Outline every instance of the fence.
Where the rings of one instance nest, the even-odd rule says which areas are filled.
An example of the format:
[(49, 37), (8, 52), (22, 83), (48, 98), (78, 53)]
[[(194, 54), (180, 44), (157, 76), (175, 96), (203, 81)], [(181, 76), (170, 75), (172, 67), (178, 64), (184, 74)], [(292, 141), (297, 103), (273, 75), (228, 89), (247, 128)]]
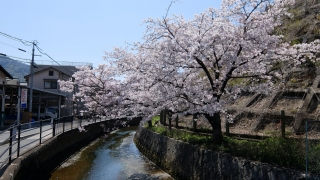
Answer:
[(319, 141), (320, 133), (320, 121), (306, 121), (306, 167), (306, 171), (307, 179), (318, 179), (320, 180), (320, 139)]
[(82, 62), (74, 62), (58, 61), (59, 62), (53, 61), (39, 60), (35, 60), (35, 63), (39, 65), (54, 65), (69, 66), (88, 66), (92, 67), (92, 63)]
[[(45, 140), (73, 129), (79, 129), (79, 131), (85, 131), (84, 125), (85, 126), (89, 124), (108, 120), (100, 117), (82, 117), (69, 116), (65, 117), (62, 117), (54, 120), (50, 119), (43, 120), (22, 124), (15, 125), (15, 123), (5, 130), (0, 132), (0, 170), (6, 165), (11, 163), (13, 159), (19, 157), (23, 153), (37, 146), (42, 144)], [(114, 124), (118, 123), (117, 121), (113, 121)]]
[[(262, 115), (256, 113), (248, 112), (243, 112), (236, 115), (232, 117), (233, 121), (228, 123), (228, 116), (221, 116), (221, 126), (222, 130), (226, 135), (249, 136), (258, 136), (267, 137), (273, 136), (290, 137), (295, 136), (295, 133), (293, 127), (296, 118), (291, 115), (293, 114), (286, 115), (283, 110), (278, 113), (270, 114), (272, 113), (266, 113)], [(212, 128), (208, 120), (207, 120), (201, 115), (195, 115), (177, 116), (173, 118), (173, 114), (167, 111), (163, 110), (160, 114), (160, 123), (165, 126), (172, 127), (188, 129), (188, 130), (196, 132), (210, 133), (212, 132)]]

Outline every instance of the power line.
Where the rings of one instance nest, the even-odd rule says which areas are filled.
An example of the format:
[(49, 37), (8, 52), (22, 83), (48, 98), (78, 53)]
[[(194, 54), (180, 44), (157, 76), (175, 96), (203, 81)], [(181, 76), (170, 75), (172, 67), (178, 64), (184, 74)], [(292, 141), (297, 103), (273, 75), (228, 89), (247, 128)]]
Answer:
[(7, 56), (9, 55), (6, 56), (14, 59), (17, 59), (30, 62), (32, 60), (29, 59), (21, 58), (13, 56), (9, 56), (11, 55)]
[(46, 53), (44, 52), (43, 51), (40, 47), (37, 46), (37, 44), (35, 44), (36, 47), (41, 54), (45, 55), (57, 64), (72, 74), (73, 74), (73, 72), (63, 66), (56, 61), (50, 56)]
[(16, 57), (12, 56), (0, 56), (0, 60), (2, 58), (7, 59), (13, 61), (15, 61), (25, 63), (30, 63), (30, 60)]
[[(25, 46), (29, 46), (33, 45), (36, 46), (36, 47), (41, 54), (45, 55), (53, 61), (58, 65), (60, 66), (72, 74), (73, 74), (73, 72), (63, 66), (56, 61), (50, 56), (46, 53), (39, 47), (37, 42), (36, 41), (32, 42), (24, 40), (20, 38), (17, 38), (2, 32), (0, 32), (0, 36), (1, 35), (10, 39), (22, 42)], [(16, 48), (16, 47), (9, 45), (5, 43), (1, 43), (9, 46), (10, 46), (14, 48)], [(16, 49), (20, 50), (25, 51), (19, 48)], [(29, 60), (30, 61), (29, 59), (25, 59), (25, 60)], [(12, 55), (11, 57), (13, 57)]]
[[(8, 57), (21, 60), (28, 61), (29, 61), (30, 63), (31, 59), (18, 57), (6, 54), (0, 53), (0, 57)], [(41, 59), (43, 60), (35, 60), (38, 61), (46, 61), (46, 59)]]
[(20, 41), (22, 43), (26, 46), (31, 46), (32, 44), (32, 42), (28, 41), (18, 38), (12, 36), (2, 32), (0, 32), (0, 36), (1, 35), (8, 38), (16, 41)]
[(11, 47), (15, 49), (17, 49), (21, 51), (26, 52), (30, 54), (31, 54), (31, 53), (27, 51), (17, 47), (11, 45), (0, 41), (1, 44)]

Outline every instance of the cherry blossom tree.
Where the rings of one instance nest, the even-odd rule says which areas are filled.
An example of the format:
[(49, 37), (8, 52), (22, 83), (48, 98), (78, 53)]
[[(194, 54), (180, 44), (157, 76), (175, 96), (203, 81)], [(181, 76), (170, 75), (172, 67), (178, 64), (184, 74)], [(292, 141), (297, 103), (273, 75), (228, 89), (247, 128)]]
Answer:
[[(137, 69), (134, 74), (135, 78), (144, 79), (142, 72), (146, 73), (148, 78), (152, 78), (152, 85), (157, 84), (157, 91), (162, 91), (166, 96), (159, 96), (166, 102), (165, 108), (175, 112), (180, 112), (194, 114), (203, 114), (212, 126), (214, 140), (220, 142), (222, 137), (220, 115), (226, 111), (226, 98), (221, 98), (225, 95), (235, 97), (244, 89), (236, 88), (227, 88), (228, 81), (235, 78), (250, 78), (252, 82), (264, 80), (264, 83), (252, 83), (252, 87), (247, 85), (246, 90), (266, 92), (272, 85), (269, 74), (269, 70), (276, 57), (274, 53), (282, 49), (280, 37), (272, 35), (272, 31), (281, 21), (282, 16), (287, 14), (285, 9), (291, 1), (247, 0), (224, 0), (220, 9), (209, 9), (188, 21), (181, 16), (165, 17), (161, 19), (146, 19), (147, 29), (143, 42), (135, 44), (136, 55), (119, 49), (108, 54), (108, 58), (116, 59), (121, 67), (132, 67), (133, 62), (139, 63), (133, 68)], [(129, 63), (127, 57), (131, 58)]]
[(118, 88), (121, 82), (114, 77), (114, 73), (111, 69), (113, 65), (100, 65), (96, 68), (92, 68), (87, 66), (78, 67), (79, 71), (75, 72), (72, 78), (68, 81), (59, 81), (61, 91), (74, 92), (74, 96), (73, 98), (75, 102), (79, 101), (83, 102), (85, 107), (91, 112), (100, 112), (104, 111), (108, 116), (113, 117), (119, 117), (121, 112), (116, 110), (118, 110), (117, 106), (121, 100), (120, 91), (119, 93), (120, 88)]
[[(105, 108), (108, 103), (112, 104), (112, 112), (119, 111), (131, 111), (137, 115), (141, 113), (148, 118), (158, 113), (164, 108), (176, 114), (202, 114), (212, 126), (213, 138), (214, 142), (218, 143), (222, 141), (221, 120), (221, 114), (226, 112), (227, 103), (235, 99), (242, 91), (251, 91), (263, 93), (267, 93), (274, 88), (273, 76), (279, 76), (272, 67), (277, 61), (286, 61), (295, 65), (309, 59), (316, 59), (315, 53), (319, 50), (319, 43), (291, 46), (281, 41), (281, 37), (273, 34), (274, 28), (281, 24), (282, 16), (290, 16), (286, 10), (295, 1), (291, 0), (223, 0), (222, 4), (220, 9), (209, 9), (190, 20), (186, 20), (181, 16), (168, 17), (167, 15), (161, 19), (150, 19), (146, 20), (147, 27), (143, 42), (137, 43), (129, 49), (125, 48), (115, 48), (113, 52), (107, 52), (105, 58), (109, 63), (96, 70), (85, 69), (75, 74), (75, 84), (79, 85), (81, 94), (87, 103), (88, 107), (100, 106)], [(228, 86), (228, 82), (238, 78), (243, 78), (247, 79), (245, 86)], [(121, 75), (124, 79), (118, 82), (113, 78)], [(97, 80), (104, 76), (104, 81)], [(68, 83), (61, 85), (67, 87)], [(96, 74), (100, 74), (98, 78)]]

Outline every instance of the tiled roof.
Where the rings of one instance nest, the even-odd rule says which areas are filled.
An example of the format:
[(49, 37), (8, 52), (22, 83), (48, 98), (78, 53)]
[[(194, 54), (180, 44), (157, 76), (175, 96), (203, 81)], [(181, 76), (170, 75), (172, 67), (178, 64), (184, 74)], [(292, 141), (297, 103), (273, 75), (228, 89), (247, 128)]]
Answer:
[[(34, 68), (34, 73), (35, 75), (38, 71), (39, 72), (52, 68), (57, 70), (69, 76), (72, 76), (74, 73), (75, 72), (79, 70), (74, 66), (61, 66), (45, 65), (38, 65), (37, 64), (38, 68)], [(29, 74), (24, 77), (27, 77), (31, 74)]]
[(8, 77), (12, 79), (14, 78), (0, 65), (0, 71), (1, 71)]

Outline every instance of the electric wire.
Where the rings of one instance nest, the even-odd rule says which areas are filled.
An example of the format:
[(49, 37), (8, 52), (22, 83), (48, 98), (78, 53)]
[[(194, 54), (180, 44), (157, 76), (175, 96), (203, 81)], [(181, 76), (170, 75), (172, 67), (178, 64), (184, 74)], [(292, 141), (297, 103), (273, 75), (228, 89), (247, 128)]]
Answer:
[[(1, 57), (9, 57), (10, 60), (10, 58), (13, 59), (17, 59), (25, 61), (28, 61), (29, 63), (33, 60), (31, 59), (18, 57), (6, 54), (5, 55), (7, 56), (0, 56)], [(45, 59), (41, 60), (35, 60), (38, 61), (45, 61)]]
[(30, 63), (32, 61), (29, 59), (21, 58), (13, 56), (6, 56), (9, 57), (11, 59), (18, 59), (22, 61), (26, 61)]
[[(21, 58), (12, 56), (8, 56), (8, 55), (6, 56), (0, 56), (0, 61), (1, 59), (1, 58), (6, 59), (12, 61), (14, 61), (25, 64), (26, 65), (30, 66), (30, 64), (32, 60), (30, 59)], [(39, 66), (38, 66), (36, 67), (41, 69), (42, 70), (46, 68)]]
[[(25, 45), (25, 46), (29, 46), (33, 45), (37, 48), (40, 53), (46, 56), (58, 65), (66, 70), (72, 74), (75, 73), (66, 68), (56, 61), (50, 56), (46, 53), (38, 46), (38, 42), (37, 41), (33, 41), (33, 42), (28, 41), (12, 36), (2, 32), (0, 32), (0, 36), (1, 35), (10, 39), (17, 41), (19, 41)], [(24, 59), (12, 56), (8, 56), (8, 57), (17, 58), (23, 60), (24, 60), (33, 61), (29, 59)], [(0, 42), (1, 43), (12, 47), (21, 50), (21, 49), (5, 43)], [(36, 60), (39, 61), (41, 60)]]
[(17, 47), (4, 43), (0, 41), (1, 44), (9, 46), (13, 48), (17, 48), (18, 49)]
[(11, 45), (0, 41), (0, 45), (1, 44), (11, 47), (15, 49), (17, 49), (21, 51), (26, 52), (30, 54), (32, 54), (32, 53), (17, 47)]
[(36, 47), (41, 54), (45, 55), (57, 64), (72, 74), (73, 74), (73, 72), (63, 66), (56, 61), (50, 56), (46, 53), (39, 47), (37, 46), (39, 45), (35, 44)]
[(33, 42), (28, 41), (18, 38), (12, 36), (2, 32), (0, 32), (0, 36), (1, 35), (8, 38), (16, 41), (20, 41), (22, 43), (26, 46), (30, 46), (34, 43)]
[(20, 62), (25, 64), (29, 64), (31, 60), (21, 58), (10, 56), (0, 56), (0, 59), (7, 59), (13, 61)]

